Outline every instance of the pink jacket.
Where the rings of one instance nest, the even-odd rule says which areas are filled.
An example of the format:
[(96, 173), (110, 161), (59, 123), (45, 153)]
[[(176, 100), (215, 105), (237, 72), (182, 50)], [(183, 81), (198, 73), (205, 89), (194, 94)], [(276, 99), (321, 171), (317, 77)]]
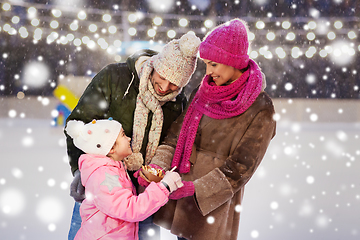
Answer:
[(79, 167), (82, 183), (85, 187), (86, 198), (81, 205), (80, 209), (80, 213), (82, 220), (82, 225), (74, 240), (108, 239), (127, 240), (138, 240), (138, 222), (143, 220), (155, 213), (159, 208), (168, 202), (169, 192), (162, 183), (151, 183), (142, 194), (136, 195), (135, 189), (128, 175), (122, 162), (115, 161), (105, 156), (86, 154), (82, 154), (79, 159)]

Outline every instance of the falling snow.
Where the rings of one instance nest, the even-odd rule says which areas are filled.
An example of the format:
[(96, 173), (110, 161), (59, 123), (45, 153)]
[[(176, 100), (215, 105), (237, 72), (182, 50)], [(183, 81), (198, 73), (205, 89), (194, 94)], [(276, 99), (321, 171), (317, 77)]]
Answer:
[[(317, 122), (289, 122), (285, 120), (288, 110), (279, 115), (277, 134), (271, 143), (264, 160), (247, 186), (243, 204), (235, 207), (235, 211), (241, 213), (239, 239), (288, 239), (290, 235), (292, 239), (317, 239), (321, 236), (327, 239), (356, 239), (360, 236), (358, 224), (360, 213), (360, 190), (356, 180), (358, 175), (360, 150), (360, 127), (356, 124), (345, 124)], [(9, 159), (1, 162), (0, 175), (0, 213), (2, 217), (0, 224), (1, 232), (6, 236), (25, 237), (32, 240), (41, 234), (44, 238), (61, 239), (66, 238), (73, 202), (68, 193), (72, 177), (69, 170), (65, 140), (61, 127), (51, 127), (49, 119), (33, 119), (16, 117), (0, 118), (0, 137), (3, 143), (0, 147), (3, 159)], [(309, 116), (315, 112), (314, 107), (308, 107), (303, 110)], [(209, 225), (217, 220), (210, 215), (206, 218)], [(168, 232), (162, 229), (162, 235), (168, 239), (172, 239)], [(289, 106), (295, 105), (292, 101), (288, 101)], [(149, 235), (154, 233), (149, 229)]]
[[(360, 135), (359, 114), (354, 107), (342, 106), (335, 109), (323, 103), (308, 105), (304, 101), (299, 108), (295, 100), (280, 98), (275, 101), (276, 112), (272, 118), (278, 122), (277, 134), (271, 143), (263, 161), (247, 185), (243, 202), (235, 207), (235, 212), (242, 214), (238, 239), (252, 239), (267, 240), (271, 239), (314, 240), (360, 239), (360, 187), (359, 180)], [(67, 239), (74, 200), (69, 196), (69, 188), (72, 178), (66, 152), (66, 144), (62, 127), (56, 127), (53, 119), (59, 116), (59, 111), (53, 108), (53, 96), (33, 96), (37, 105), (31, 109), (4, 104), (5, 110), (0, 116), (0, 225), (1, 239)], [(252, 58), (267, 59), (272, 64), (262, 61), (264, 73), (269, 72), (267, 91), (276, 95), (280, 93), (298, 98), (299, 82), (309, 87), (309, 96), (315, 96), (325, 89), (316, 88), (317, 84), (331, 84), (334, 79), (333, 73), (337, 71), (341, 79), (350, 76), (355, 82), (342, 92), (330, 90), (320, 96), (334, 100), (345, 93), (356, 99), (359, 93), (358, 72), (350, 63), (357, 61), (360, 48), (358, 41), (359, 30), (343, 26), (346, 22), (321, 18), (323, 12), (311, 7), (308, 12), (313, 19), (303, 25), (304, 38), (310, 45), (296, 46), (299, 36), (293, 32), (295, 23), (291, 21), (276, 22), (277, 32), (268, 29), (270, 21), (256, 20), (250, 27), (261, 31), (259, 36), (270, 43), (277, 39), (280, 30), (287, 42), (294, 42), (294, 46), (279, 46), (273, 49), (271, 44), (262, 46), (256, 45), (250, 54)], [(88, 28), (93, 34), (79, 38), (72, 34), (61, 37), (57, 31), (60, 21), (51, 21), (48, 26), (49, 36), (39, 28), (30, 33), (26, 28), (12, 28), (23, 21), (19, 16), (13, 16), (10, 24), (1, 23), (0, 32), (11, 36), (17, 34), (23, 39), (34, 38), (31, 47), (35, 47), (42, 39), (51, 46), (73, 44), (75, 54), (88, 49), (103, 48), (111, 57), (124, 44), (118, 39), (109, 44), (102, 36), (106, 33), (119, 34), (119, 29), (112, 25), (112, 15), (104, 14), (101, 19), (110, 27), (104, 28), (91, 23)], [(38, 55), (23, 68), (11, 75), (11, 82), (20, 83), (14, 94), (15, 100), (27, 101), (29, 89), (49, 85), (52, 90), (56, 87), (56, 82), (50, 80), (50, 69), (45, 64), (48, 56)], [(149, 8), (162, 15), (175, 5), (181, 7), (182, 1), (170, 0), (157, 1), (149, 0)], [(78, 29), (85, 28), (81, 25), (88, 16), (86, 9), (77, 13), (77, 19), (68, 23), (70, 30), (75, 33)], [(163, 18), (157, 17), (153, 19), (153, 27), (146, 32), (148, 36), (154, 38), (163, 25)], [(318, 69), (316, 73), (309, 71), (310, 62), (319, 61), (319, 58), (330, 59), (331, 63)], [(72, 64), (72, 56), (60, 56), (56, 61), (56, 67), (67, 68)], [(198, 11), (206, 8), (210, 1), (190, 0), (191, 10)], [(39, 25), (35, 8), (28, 8), (26, 14), (34, 28)], [(56, 0), (57, 4), (82, 6), (83, 0)], [(0, 95), (8, 91), (9, 87), (0, 71)], [(144, 18), (144, 13), (129, 14), (128, 20), (131, 24)], [(203, 34), (215, 24), (209, 18), (199, 30)], [(8, 61), (14, 58), (14, 52), (2, 52), (0, 61)], [(162, 240), (176, 240), (167, 230), (162, 229)], [(255, 0), (255, 4), (262, 9), (271, 1), (265, 0)], [(188, 27), (190, 22), (182, 17), (178, 22), (179, 28)], [(12, 5), (4, 2), (1, 9), (11, 15)], [(53, 8), (52, 14), (55, 19), (62, 17), (62, 11)], [(127, 32), (133, 37), (141, 31), (131, 26)], [(332, 43), (322, 47), (319, 40), (323, 36)], [(299, 5), (292, 3), (287, 7), (289, 11), (301, 9)], [(206, 217), (208, 224), (213, 224), (218, 220), (210, 215)], [(170, 39), (180, 34), (172, 30), (166, 33)], [(99, 107), (104, 110), (109, 106), (105, 101), (99, 101)], [(93, 69), (88, 69), (83, 72), (89, 76), (97, 73)], [(269, 20), (278, 13), (268, 11), (266, 15)], [(300, 70), (299, 74), (290, 73), (298, 78), (294, 81), (288, 72)], [(339, 120), (332, 122), (326, 119), (335, 114)], [(326, 115), (319, 108), (335, 110)], [(33, 115), (32, 111), (47, 112), (41, 116)], [(117, 55), (110, 60), (121, 61), (121, 56)], [(66, 79), (65, 75), (58, 73), (59, 80)], [(153, 236), (156, 232), (149, 228), (148, 235)], [(117, 11), (121, 6), (113, 5), (111, 9)], [(332, 0), (337, 4), (341, 4), (343, 0)], [(278, 63), (285, 69), (275, 69)], [(289, 120), (289, 116), (297, 116), (296, 120)], [(348, 118), (357, 114), (355, 121)], [(250, 38), (259, 37), (250, 32)], [(286, 62), (292, 62), (293, 66), (286, 66)], [(4, 103), (4, 98), (0, 98), (0, 104)], [(60, 100), (65, 101), (66, 97), (62, 96)], [(85, 62), (93, 59), (81, 59)], [(241, 1), (235, 0), (236, 5)]]
[[(242, 221), (240, 226), (239, 239), (359, 239), (359, 229), (358, 225), (360, 209), (359, 186), (356, 181), (359, 164), (358, 160), (360, 143), (358, 136), (360, 129), (358, 124), (347, 124), (316, 122), (310, 123), (292, 123), (299, 125), (295, 128), (285, 121), (278, 121), (277, 137), (271, 143), (263, 163), (256, 173), (253, 179), (248, 183), (244, 201), (242, 205), (241, 217)], [(251, 226), (247, 221), (255, 216), (256, 220)], [(308, 113), (315, 111), (308, 108)]]

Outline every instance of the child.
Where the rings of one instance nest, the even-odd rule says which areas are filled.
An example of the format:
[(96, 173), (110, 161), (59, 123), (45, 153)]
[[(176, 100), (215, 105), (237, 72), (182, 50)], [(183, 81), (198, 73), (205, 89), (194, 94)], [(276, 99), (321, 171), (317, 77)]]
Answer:
[(136, 196), (136, 192), (127, 172), (123, 159), (132, 153), (130, 145), (130, 138), (126, 136), (120, 123), (111, 119), (105, 120), (94, 120), (87, 124), (75, 120), (69, 121), (65, 130), (73, 139), (75, 146), (87, 153), (80, 156), (79, 161), (79, 167), (82, 183), (85, 187), (86, 198), (82, 203), (80, 210), (82, 221), (81, 227), (75, 238), (88, 240), (93, 239), (122, 239), (127, 240), (134, 239), (138, 239), (138, 221), (141, 221), (153, 214), (162, 206), (168, 202), (168, 197), (171, 192), (182, 186), (181, 179), (178, 173), (174, 172), (167, 172), (162, 180), (158, 183), (152, 182), (141, 195)]

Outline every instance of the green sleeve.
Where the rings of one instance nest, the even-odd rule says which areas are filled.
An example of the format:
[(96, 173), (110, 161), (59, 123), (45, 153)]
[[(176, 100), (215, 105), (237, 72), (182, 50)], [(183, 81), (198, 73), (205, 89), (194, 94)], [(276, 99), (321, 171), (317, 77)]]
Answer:
[[(67, 122), (71, 120), (80, 120), (86, 123), (90, 122), (94, 119), (102, 119), (107, 118), (108, 109), (111, 99), (111, 91), (110, 87), (111, 81), (111, 75), (105, 66), (95, 77), (94, 77), (88, 86), (85, 90), (79, 101), (77, 105), (69, 116), (66, 121)], [(71, 168), (73, 174), (78, 168), (78, 159), (83, 152), (79, 149), (74, 146), (72, 138), (64, 131), (66, 136), (67, 147), (67, 151)]]

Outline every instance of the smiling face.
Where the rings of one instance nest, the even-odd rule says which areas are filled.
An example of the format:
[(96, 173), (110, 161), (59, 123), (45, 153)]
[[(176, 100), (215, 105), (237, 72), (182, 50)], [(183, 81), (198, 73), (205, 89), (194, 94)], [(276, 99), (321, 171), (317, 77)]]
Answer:
[(160, 96), (164, 96), (173, 92), (177, 91), (180, 88), (161, 76), (154, 70), (151, 76), (151, 82), (153, 86), (155, 92)]
[(114, 160), (116, 161), (120, 161), (131, 154), (132, 154), (132, 150), (130, 144), (131, 138), (127, 137), (124, 132), (123, 128), (121, 128), (121, 130), (116, 140), (114, 145), (110, 151), (108, 155), (110, 157)]
[(242, 74), (242, 72), (238, 69), (234, 68), (234, 67), (211, 61), (212, 60), (203, 59), (206, 65), (206, 75), (210, 76), (217, 86), (228, 85), (230, 84), (239, 78)]

